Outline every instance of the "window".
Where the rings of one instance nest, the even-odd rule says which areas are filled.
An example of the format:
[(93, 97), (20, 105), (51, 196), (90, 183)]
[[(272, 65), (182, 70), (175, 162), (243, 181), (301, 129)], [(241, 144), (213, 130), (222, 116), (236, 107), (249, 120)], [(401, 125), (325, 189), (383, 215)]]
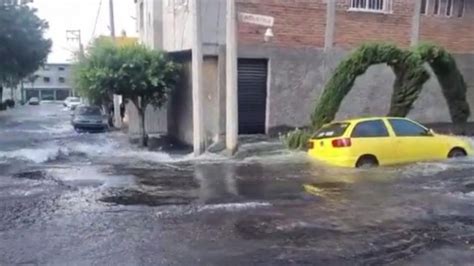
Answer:
[(366, 121), (358, 123), (354, 129), (352, 133), (351, 137), (355, 138), (370, 137), (388, 137), (389, 135), (386, 127), (383, 121), (381, 120), (374, 120), (372, 121)]
[(338, 137), (342, 136), (345, 132), (349, 125), (349, 123), (333, 123), (318, 130), (313, 136), (313, 138), (318, 139), (320, 139)]
[(434, 0), (434, 15), (439, 15), (440, 13), (440, 0)]
[(45, 83), (49, 83), (50, 82), (50, 78), (48, 77), (43, 77), (43, 80)]
[(102, 115), (101, 109), (98, 107), (83, 106), (76, 109), (76, 113), (77, 115), (90, 116), (97, 116)]
[(403, 119), (389, 119), (389, 121), (396, 135), (397, 136), (401, 137), (408, 136), (428, 136), (429, 131), (425, 128), (417, 124), (407, 120)]
[(66, 81), (64, 77), (59, 77), (58, 80), (60, 83), (65, 83), (65, 81)]
[(421, 0), (421, 4), (420, 13), (423, 14), (428, 14), (428, 1), (430, 0)]
[(453, 0), (447, 0), (446, 9), (446, 16), (451, 16), (452, 14), (453, 4)]
[(392, 0), (351, 0), (351, 3), (350, 10), (357, 11), (378, 12), (384, 13), (387, 12), (391, 11), (391, 4)]
[(60, 71), (64, 71), (66, 69), (63, 67), (58, 67), (59, 72)]
[(465, 0), (458, 0), (454, 2), (457, 4), (457, 17), (462, 17), (464, 16), (465, 4)]

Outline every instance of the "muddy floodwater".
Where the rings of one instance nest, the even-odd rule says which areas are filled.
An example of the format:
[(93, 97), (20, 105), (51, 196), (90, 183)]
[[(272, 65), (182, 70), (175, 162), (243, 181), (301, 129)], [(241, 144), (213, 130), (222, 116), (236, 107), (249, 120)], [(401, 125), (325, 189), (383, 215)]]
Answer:
[(124, 133), (77, 134), (69, 124), (70, 113), (58, 104), (44, 104), (37, 106), (27, 106), (0, 113), (0, 265), (340, 265), (474, 265), (474, 158), (365, 170), (339, 169), (314, 163), (303, 153), (286, 151), (277, 140), (270, 140), (260, 137), (247, 137), (235, 159), (208, 153), (196, 158), (191, 155), (141, 150), (130, 144)]

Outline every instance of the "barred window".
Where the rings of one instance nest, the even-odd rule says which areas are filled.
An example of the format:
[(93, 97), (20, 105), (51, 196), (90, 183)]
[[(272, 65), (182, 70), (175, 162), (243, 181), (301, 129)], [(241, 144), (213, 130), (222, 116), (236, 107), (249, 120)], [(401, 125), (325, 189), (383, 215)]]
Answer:
[(441, 16), (442, 15), (449, 17), (463, 17), (465, 10), (465, 0), (422, 0), (421, 3), (421, 11), (420, 9), (421, 14)]
[(350, 10), (358, 11), (377, 12), (385, 13), (391, 11), (391, 5), (392, 0), (351, 0), (351, 5)]

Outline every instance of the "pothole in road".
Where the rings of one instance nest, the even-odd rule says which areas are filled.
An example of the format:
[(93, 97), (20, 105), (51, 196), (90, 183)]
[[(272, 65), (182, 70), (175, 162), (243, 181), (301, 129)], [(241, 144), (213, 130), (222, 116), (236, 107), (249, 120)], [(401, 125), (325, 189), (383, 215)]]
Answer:
[(46, 180), (51, 179), (46, 172), (38, 170), (39, 171), (33, 171), (23, 172), (17, 173), (13, 175), (13, 178), (23, 179), (36, 180)]
[(136, 190), (125, 190), (120, 192), (120, 194), (106, 196), (101, 198), (100, 201), (108, 203), (114, 203), (120, 205), (142, 205), (156, 207), (156, 206), (179, 205), (187, 205), (192, 203), (196, 198), (191, 196), (185, 195), (168, 194), (162, 193), (158, 194), (154, 194)]

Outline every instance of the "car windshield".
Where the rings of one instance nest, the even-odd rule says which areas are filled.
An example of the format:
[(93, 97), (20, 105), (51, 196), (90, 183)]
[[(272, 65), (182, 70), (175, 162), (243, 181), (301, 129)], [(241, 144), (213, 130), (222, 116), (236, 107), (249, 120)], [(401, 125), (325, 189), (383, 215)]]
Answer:
[(81, 107), (77, 109), (76, 114), (84, 116), (92, 116), (101, 115), (101, 109), (98, 107)]
[(319, 139), (330, 138), (339, 137), (343, 135), (347, 129), (350, 124), (348, 123), (333, 123), (326, 126), (325, 126), (316, 132), (313, 136), (314, 139)]
[(72, 102), (80, 102), (80, 99), (78, 98), (70, 98), (69, 101)]

